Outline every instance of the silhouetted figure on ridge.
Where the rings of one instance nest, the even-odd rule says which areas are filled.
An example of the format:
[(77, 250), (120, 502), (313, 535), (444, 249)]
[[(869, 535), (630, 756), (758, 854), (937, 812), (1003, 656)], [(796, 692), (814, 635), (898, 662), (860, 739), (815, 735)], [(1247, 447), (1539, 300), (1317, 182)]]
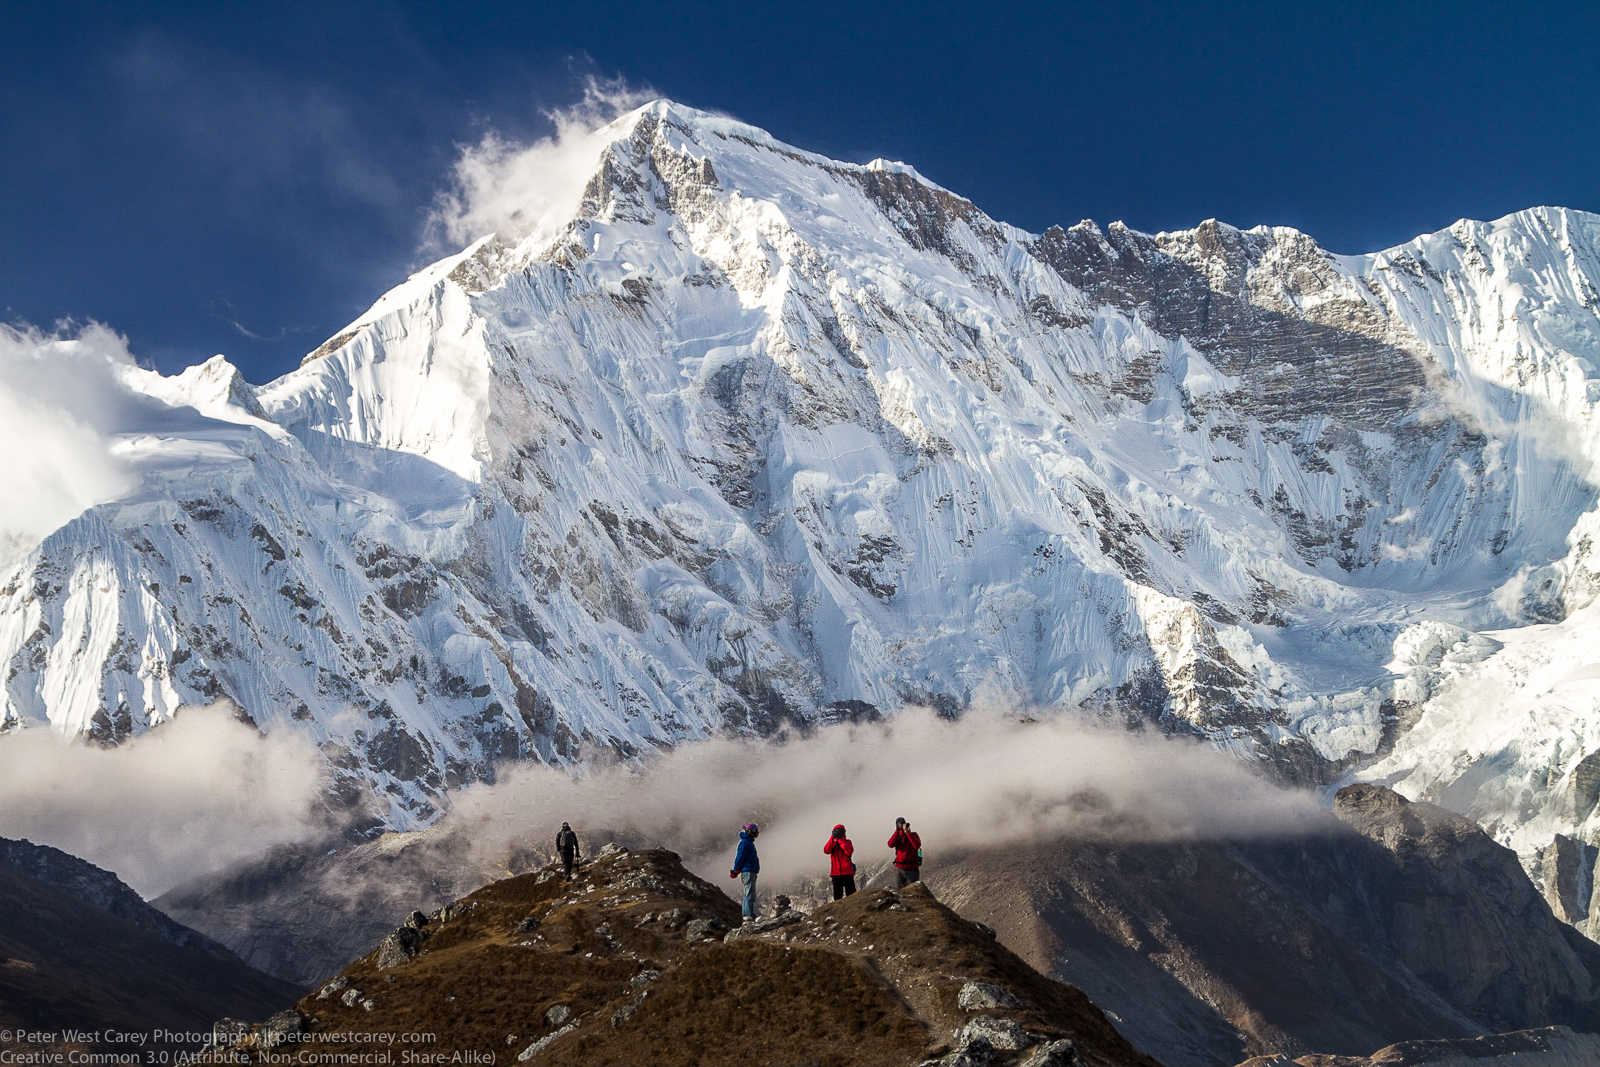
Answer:
[(556, 849), (562, 860), (565, 880), (570, 881), (573, 877), (574, 864), (580, 859), (580, 850), (577, 836), (568, 823), (563, 821), (561, 828), (556, 837)]

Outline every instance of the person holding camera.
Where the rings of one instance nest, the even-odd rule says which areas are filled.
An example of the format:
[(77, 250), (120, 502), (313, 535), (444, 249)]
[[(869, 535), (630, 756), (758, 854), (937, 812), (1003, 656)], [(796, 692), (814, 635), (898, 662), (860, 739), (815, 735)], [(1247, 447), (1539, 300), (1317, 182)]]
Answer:
[(921, 840), (919, 835), (911, 829), (910, 825), (905, 818), (897, 818), (895, 824), (895, 832), (888, 841), (888, 846), (896, 851), (894, 864), (897, 872), (897, 887), (902, 887), (920, 881), (920, 868), (922, 861)]
[(853, 845), (846, 835), (846, 828), (842, 823), (834, 827), (830, 836), (824, 846), (824, 853), (832, 858), (830, 873), (834, 901), (856, 892), (855, 877), (856, 870), (853, 860)]

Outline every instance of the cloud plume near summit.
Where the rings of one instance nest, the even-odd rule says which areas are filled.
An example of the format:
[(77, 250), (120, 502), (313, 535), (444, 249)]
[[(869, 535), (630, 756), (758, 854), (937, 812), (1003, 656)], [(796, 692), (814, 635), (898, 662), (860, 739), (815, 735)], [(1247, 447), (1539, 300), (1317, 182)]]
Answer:
[(603, 131), (609, 122), (653, 98), (651, 91), (631, 88), (619, 80), (588, 79), (582, 99), (574, 105), (546, 113), (556, 132), (529, 144), (517, 143), (490, 129), (475, 145), (462, 145), (451, 175), (451, 187), (437, 196), (428, 227), (436, 251), (452, 250), (490, 233), (511, 230), (521, 237), (550, 238), (573, 217), (609, 138)]
[(135, 365), (124, 338), (105, 326), (92, 323), (74, 333), (65, 328), (47, 333), (36, 328), (0, 325), (0, 448), (7, 459), (0, 467), (0, 568), (6, 567), (37, 541), (97, 503), (117, 496), (131, 486), (133, 477), (126, 465), (114, 456), (105, 428), (126, 395), (118, 377), (120, 370)]
[(513, 767), (496, 785), (465, 789), (448, 820), (486, 851), (530, 841), (537, 847), (565, 820), (603, 842), (606, 829), (635, 842), (674, 848), (704, 871), (725, 870), (741, 823), (756, 821), (761, 827), (762, 874), (780, 882), (826, 870), (819, 848), (835, 822), (847, 824), (863, 863), (879, 859), (896, 817), (906, 817), (922, 836), (930, 858), (970, 848), (1076, 836), (1144, 840), (1270, 836), (1310, 831), (1323, 816), (1315, 795), (1280, 788), (1251, 774), (1242, 763), (1201, 744), (1090, 725), (1068, 714), (1028, 721), (993, 710), (975, 710), (955, 722), (915, 707), (881, 723), (834, 725), (772, 743), (722, 738), (681, 747), (636, 766), (616, 763), (576, 778), (542, 766)]

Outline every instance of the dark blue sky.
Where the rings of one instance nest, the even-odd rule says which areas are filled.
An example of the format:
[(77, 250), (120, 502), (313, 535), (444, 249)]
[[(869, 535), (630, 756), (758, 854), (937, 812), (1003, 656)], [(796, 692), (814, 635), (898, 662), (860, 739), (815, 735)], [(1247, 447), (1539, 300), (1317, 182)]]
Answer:
[(1033, 230), (1086, 217), (1152, 230), (1187, 227), (1205, 218), (1299, 226), (1337, 252), (1371, 251), (1467, 217), (1490, 218), (1537, 203), (1600, 209), (1600, 4), (1441, 4), (805, 5), (603, 3), (574, 4), (0, 4), (0, 309), (14, 323), (96, 318), (128, 334), (136, 353), (167, 373), (221, 350), (258, 383), (283, 372), (417, 265), (428, 208), (461, 144), (491, 128), (524, 139), (549, 132), (540, 110), (574, 102), (587, 75), (615, 76), (689, 104), (731, 113), (795, 144), (844, 159), (902, 158), (995, 216)]

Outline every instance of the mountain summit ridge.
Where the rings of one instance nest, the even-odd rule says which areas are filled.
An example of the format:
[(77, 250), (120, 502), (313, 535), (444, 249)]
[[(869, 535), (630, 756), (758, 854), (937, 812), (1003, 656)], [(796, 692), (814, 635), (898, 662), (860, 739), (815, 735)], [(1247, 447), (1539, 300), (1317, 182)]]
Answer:
[(455, 789), (518, 759), (575, 764), (603, 750), (628, 757), (697, 737), (884, 713), (913, 702), (956, 714), (985, 691), (1015, 706), (1124, 717), (1207, 738), (1292, 780), (1327, 782), (1391, 746), (1452, 670), (1494, 657), (1486, 630), (1586, 617), (1596, 589), (1593, 404), (1600, 399), (1600, 215), (1546, 208), (1455, 227), (1367, 257), (1334, 256), (1294, 229), (1207, 224), (1150, 236), (1116, 223), (1022, 232), (899, 164), (846, 164), (790, 147), (743, 123), (657, 100), (607, 126), (568, 219), (551, 233), (503, 227), (409, 278), (279, 379), (253, 390), (217, 389), (231, 366), (133, 386), (196, 418), (176, 430), (133, 427), (139, 486), (56, 530), (0, 578), (1, 721), (117, 743), (193, 704), (227, 696), (263, 730), (305, 730), (323, 747), (332, 798), (398, 830), (429, 822)]

